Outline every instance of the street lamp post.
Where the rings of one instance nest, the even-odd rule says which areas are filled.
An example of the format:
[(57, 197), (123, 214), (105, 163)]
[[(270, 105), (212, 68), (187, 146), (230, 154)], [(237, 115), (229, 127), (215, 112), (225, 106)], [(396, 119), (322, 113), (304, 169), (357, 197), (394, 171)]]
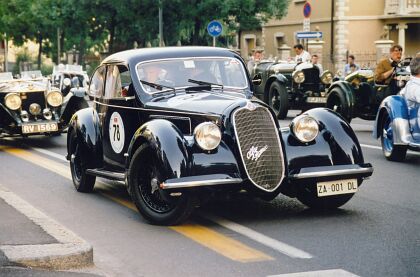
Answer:
[(162, 47), (163, 45), (163, 26), (162, 9), (162, 0), (159, 0), (159, 46)]

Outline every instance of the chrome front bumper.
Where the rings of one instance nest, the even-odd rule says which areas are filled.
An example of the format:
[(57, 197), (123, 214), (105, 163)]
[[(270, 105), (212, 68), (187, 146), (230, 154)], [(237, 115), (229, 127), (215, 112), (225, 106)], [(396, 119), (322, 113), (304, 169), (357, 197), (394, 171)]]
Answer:
[(323, 166), (315, 167), (303, 168), (297, 173), (289, 175), (289, 180), (315, 179), (320, 178), (340, 176), (350, 176), (366, 178), (373, 174), (373, 166), (369, 163), (358, 165), (359, 164), (350, 165)]

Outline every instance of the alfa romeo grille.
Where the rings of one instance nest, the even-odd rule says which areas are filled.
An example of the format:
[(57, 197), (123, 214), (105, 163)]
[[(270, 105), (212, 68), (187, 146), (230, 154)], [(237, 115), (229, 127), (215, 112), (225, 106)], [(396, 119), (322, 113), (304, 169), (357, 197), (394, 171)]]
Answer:
[(283, 153), (281, 148), (278, 130), (271, 115), (268, 110), (262, 107), (258, 107), (253, 110), (246, 108), (242, 108), (236, 111), (233, 116), (236, 135), (238, 142), (240, 151), (248, 177), (253, 184), (266, 191), (274, 191), (280, 184), (284, 176), (284, 164)]

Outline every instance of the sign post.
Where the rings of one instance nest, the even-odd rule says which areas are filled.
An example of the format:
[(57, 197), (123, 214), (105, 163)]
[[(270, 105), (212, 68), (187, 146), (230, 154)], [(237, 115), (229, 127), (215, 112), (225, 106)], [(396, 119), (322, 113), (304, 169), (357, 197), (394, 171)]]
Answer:
[(221, 34), (223, 30), (223, 26), (222, 25), (219, 21), (213, 20), (207, 26), (207, 30), (209, 34), (209, 35), (213, 37), (213, 47), (217, 46), (216, 45), (216, 36), (217, 38)]

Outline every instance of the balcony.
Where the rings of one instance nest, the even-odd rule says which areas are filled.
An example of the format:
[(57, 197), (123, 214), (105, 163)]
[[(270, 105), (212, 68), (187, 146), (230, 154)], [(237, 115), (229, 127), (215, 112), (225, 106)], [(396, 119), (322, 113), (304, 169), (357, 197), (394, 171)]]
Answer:
[(385, 7), (384, 14), (387, 15), (394, 15), (403, 16), (416, 14), (420, 14), (420, 0), (385, 0)]

